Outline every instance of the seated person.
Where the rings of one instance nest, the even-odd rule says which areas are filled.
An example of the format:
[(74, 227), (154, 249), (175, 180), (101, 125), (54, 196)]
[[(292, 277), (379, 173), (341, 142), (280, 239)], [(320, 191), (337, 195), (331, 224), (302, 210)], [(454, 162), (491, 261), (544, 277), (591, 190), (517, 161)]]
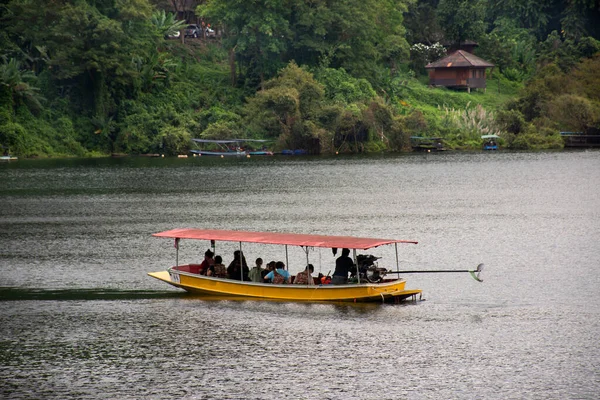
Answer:
[(244, 255), (242, 251), (236, 250), (234, 253), (234, 259), (227, 268), (227, 274), (229, 279), (247, 281), (251, 280), (248, 277), (249, 269)]
[(267, 274), (264, 279), (266, 281), (270, 281), (275, 284), (285, 284), (290, 283), (291, 276), (288, 271), (285, 270), (285, 264), (279, 260), (275, 265), (275, 269)]
[(207, 271), (210, 266), (214, 265), (215, 261), (213, 258), (214, 254), (209, 248), (205, 253), (204, 256), (204, 261), (200, 264), (199, 271), (200, 274), (205, 275), (207, 274)]
[(314, 281), (312, 275), (314, 271), (314, 267), (312, 264), (308, 264), (308, 265), (304, 271), (298, 273), (295, 278), (294, 283), (295, 284), (314, 285)]
[(269, 273), (275, 269), (276, 262), (275, 261), (271, 261), (267, 264), (266, 268), (261, 271), (261, 275), (262, 281), (263, 283), (265, 280), (265, 276)]
[(206, 275), (221, 278), (226, 278), (227, 276), (227, 270), (224, 264), (222, 264), (222, 257), (220, 256), (216, 256), (214, 260), (214, 265), (210, 266), (207, 271)]
[(335, 285), (346, 284), (348, 281), (348, 274), (352, 274), (354, 271), (354, 265), (353, 260), (349, 257), (350, 251), (348, 248), (344, 248), (340, 257), (336, 259), (336, 265), (335, 269), (331, 283)]
[(257, 258), (255, 262), (256, 266), (251, 269), (248, 275), (251, 281), (256, 282), (263, 282), (263, 277), (262, 273), (264, 269), (262, 267), (263, 262), (262, 258)]

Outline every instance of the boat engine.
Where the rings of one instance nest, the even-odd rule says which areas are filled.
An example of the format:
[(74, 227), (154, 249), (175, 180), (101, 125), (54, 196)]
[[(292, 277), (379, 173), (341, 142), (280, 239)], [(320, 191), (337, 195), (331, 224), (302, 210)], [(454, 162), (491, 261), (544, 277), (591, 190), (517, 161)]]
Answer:
[(378, 283), (382, 281), (387, 272), (387, 269), (378, 267), (376, 261), (381, 257), (376, 257), (372, 255), (361, 255), (363, 254), (357, 256), (357, 261), (359, 268), (361, 281), (364, 280), (371, 283)]

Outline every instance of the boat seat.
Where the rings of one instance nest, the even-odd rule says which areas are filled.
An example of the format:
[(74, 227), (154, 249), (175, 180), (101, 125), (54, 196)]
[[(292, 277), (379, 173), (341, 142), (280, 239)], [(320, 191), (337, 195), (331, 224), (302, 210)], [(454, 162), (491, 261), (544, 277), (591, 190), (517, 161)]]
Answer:
[(192, 273), (199, 274), (201, 270), (200, 269), (200, 265), (202, 264), (187, 264), (189, 265), (184, 265), (176, 267), (176, 269), (181, 271), (188, 272)]

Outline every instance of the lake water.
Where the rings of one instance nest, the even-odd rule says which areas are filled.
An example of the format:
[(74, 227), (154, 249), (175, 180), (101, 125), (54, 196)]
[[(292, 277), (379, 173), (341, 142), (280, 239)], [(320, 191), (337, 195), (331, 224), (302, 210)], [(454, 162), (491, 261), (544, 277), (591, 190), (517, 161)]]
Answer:
[[(0, 167), (0, 398), (175, 399), (597, 399), (600, 386), (600, 155), (598, 151), (534, 153), (453, 153), (335, 157), (223, 159), (214, 158), (150, 159), (20, 160)], [(173, 241), (151, 237), (152, 233), (179, 227), (188, 227), (361, 236), (418, 240), (418, 245), (399, 245), (400, 269), (472, 269), (484, 262), (483, 284), (464, 273), (406, 275), (408, 288), (423, 289), (423, 301), (398, 305), (362, 304), (307, 304), (280, 302), (208, 300), (192, 296), (145, 275), (175, 264)], [(179, 262), (200, 261), (209, 243), (182, 241)], [(244, 247), (247, 258), (284, 259), (284, 250), (277, 246)], [(325, 275), (336, 260), (329, 249), (313, 251), (311, 261)], [(305, 260), (302, 250), (289, 248), (290, 271), (299, 272)], [(393, 248), (370, 251), (381, 258), (380, 265), (395, 269)], [(236, 246), (217, 243), (217, 253), (228, 263)]]

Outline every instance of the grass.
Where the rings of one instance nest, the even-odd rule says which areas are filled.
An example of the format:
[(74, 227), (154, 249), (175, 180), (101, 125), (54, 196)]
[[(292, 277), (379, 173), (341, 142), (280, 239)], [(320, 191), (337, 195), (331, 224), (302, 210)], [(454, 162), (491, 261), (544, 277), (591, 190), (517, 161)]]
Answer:
[(462, 109), (479, 105), (489, 111), (495, 111), (501, 108), (509, 101), (515, 99), (522, 85), (517, 83), (511, 82), (502, 77), (499, 73), (492, 78), (487, 80), (487, 88), (485, 92), (482, 90), (473, 90), (469, 93), (465, 90), (458, 90), (443, 88), (432, 88), (416, 79), (411, 80), (401, 87), (399, 91), (403, 100), (412, 107), (426, 113), (437, 113), (438, 108), (446, 108)]

